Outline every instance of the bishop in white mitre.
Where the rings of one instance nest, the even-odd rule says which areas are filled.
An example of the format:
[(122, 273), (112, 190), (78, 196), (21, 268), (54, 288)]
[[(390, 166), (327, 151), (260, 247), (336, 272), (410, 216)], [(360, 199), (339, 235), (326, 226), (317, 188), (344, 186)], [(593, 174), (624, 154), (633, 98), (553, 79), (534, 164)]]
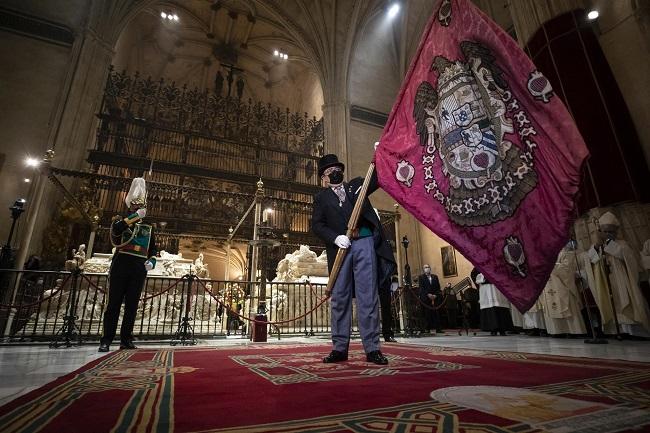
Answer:
[[(600, 311), (605, 333), (612, 334), (616, 332), (613, 309), (610, 300), (609, 288), (611, 287), (615, 310), (621, 333), (645, 337), (650, 337), (650, 311), (639, 287), (639, 274), (640, 270), (639, 259), (636, 252), (624, 241), (616, 238), (620, 224), (618, 220), (610, 211), (599, 218), (599, 242), (591, 247), (585, 255), (585, 270), (587, 274), (588, 282)], [(607, 267), (611, 271), (607, 279)]]

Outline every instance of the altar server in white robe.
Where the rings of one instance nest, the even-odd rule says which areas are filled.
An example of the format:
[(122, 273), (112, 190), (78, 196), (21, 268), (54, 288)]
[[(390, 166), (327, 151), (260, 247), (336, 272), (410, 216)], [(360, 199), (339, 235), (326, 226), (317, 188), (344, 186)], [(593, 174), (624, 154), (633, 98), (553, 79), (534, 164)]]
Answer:
[(609, 289), (605, 263), (606, 260), (610, 270), (609, 280), (621, 333), (644, 337), (650, 337), (650, 311), (639, 287), (639, 276), (640, 268), (638, 254), (623, 240), (616, 238), (620, 224), (617, 218), (609, 211), (599, 218), (599, 242), (591, 247), (585, 256), (585, 268), (589, 284), (601, 314), (605, 333), (612, 334), (616, 332), (613, 311), (609, 296)]
[(582, 302), (576, 283), (578, 264), (582, 262), (584, 253), (576, 251), (576, 243), (572, 240), (560, 251), (554, 268), (540, 298), (544, 305), (543, 312), (547, 331), (550, 335), (567, 334), (585, 334), (586, 330), (581, 313)]
[(509, 309), (511, 304), (504, 295), (497, 289), (495, 285), (490, 283), (478, 269), (474, 268), (471, 273), (471, 277), (479, 289), (480, 318), (481, 328), (486, 331), (490, 331), (492, 336), (498, 334), (502, 335), (506, 335), (506, 331), (512, 330), (512, 321)]

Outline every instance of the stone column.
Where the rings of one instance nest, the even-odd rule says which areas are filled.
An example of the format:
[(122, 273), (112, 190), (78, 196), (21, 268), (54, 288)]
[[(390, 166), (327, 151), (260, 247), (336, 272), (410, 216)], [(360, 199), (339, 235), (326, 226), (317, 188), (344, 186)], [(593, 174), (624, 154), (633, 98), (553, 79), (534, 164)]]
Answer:
[[(93, 145), (99, 107), (107, 73), (113, 54), (111, 47), (88, 28), (75, 45), (67, 78), (63, 86), (63, 94), (49, 139), (49, 146), (57, 152), (52, 164), (58, 168), (79, 169), (84, 166), (88, 148)], [(43, 231), (55, 207), (54, 201), (59, 196), (46, 194), (36, 219), (36, 225), (30, 244), (25, 242), (24, 247), (28, 252), (37, 250), (40, 246)], [(66, 187), (71, 187), (70, 183), (66, 183)]]
[[(62, 96), (53, 118), (53, 125), (48, 138), (48, 147), (56, 151), (57, 156), (53, 163), (57, 168), (80, 169), (84, 166), (88, 148), (93, 146), (97, 122), (96, 115), (99, 111), (109, 66), (114, 56), (113, 48), (122, 30), (134, 16), (153, 0), (97, 0), (92, 2), (85, 29), (75, 38), (66, 79), (62, 84)], [(29, 250), (34, 250), (39, 247), (43, 229), (51, 215), (57, 196), (45, 194), (32, 239), (38, 241), (23, 247)]]
[(337, 155), (340, 161), (344, 163), (347, 167), (351, 167), (348, 149), (349, 128), (350, 102), (344, 99), (330, 102), (326, 101), (322, 108), (323, 110), (324, 125), (325, 145), (324, 154), (333, 153)]
[(92, 30), (87, 28), (84, 35), (71, 72), (71, 84), (64, 99), (60, 121), (56, 128), (53, 140), (55, 149), (57, 153), (57, 167), (76, 169), (81, 166), (86, 157), (86, 150), (91, 146), (95, 132), (96, 114), (99, 110), (108, 70), (114, 53), (111, 46)]

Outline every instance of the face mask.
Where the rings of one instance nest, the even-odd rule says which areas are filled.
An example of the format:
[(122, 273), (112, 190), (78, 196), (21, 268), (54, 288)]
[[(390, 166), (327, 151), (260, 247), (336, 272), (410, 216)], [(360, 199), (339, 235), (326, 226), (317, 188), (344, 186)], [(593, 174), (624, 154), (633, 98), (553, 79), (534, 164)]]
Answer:
[(329, 174), (329, 183), (333, 185), (337, 185), (343, 182), (343, 172), (339, 170), (336, 170)]

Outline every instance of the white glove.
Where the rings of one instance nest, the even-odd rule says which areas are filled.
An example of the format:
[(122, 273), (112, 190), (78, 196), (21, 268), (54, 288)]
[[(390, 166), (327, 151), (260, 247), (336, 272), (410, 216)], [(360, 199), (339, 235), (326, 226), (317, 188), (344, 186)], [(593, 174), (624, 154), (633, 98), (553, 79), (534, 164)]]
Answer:
[(339, 248), (346, 249), (350, 247), (351, 243), (349, 239), (346, 235), (340, 235), (338, 236), (337, 236), (334, 242)]
[(376, 152), (377, 147), (379, 146), (379, 142), (378, 141), (374, 143), (374, 149)]
[(154, 269), (154, 264), (149, 260), (148, 259), (145, 263), (145, 267), (146, 271), (152, 271), (150, 270)]
[(136, 212), (140, 218), (141, 219), (143, 219), (146, 215), (146, 208), (139, 208)]

